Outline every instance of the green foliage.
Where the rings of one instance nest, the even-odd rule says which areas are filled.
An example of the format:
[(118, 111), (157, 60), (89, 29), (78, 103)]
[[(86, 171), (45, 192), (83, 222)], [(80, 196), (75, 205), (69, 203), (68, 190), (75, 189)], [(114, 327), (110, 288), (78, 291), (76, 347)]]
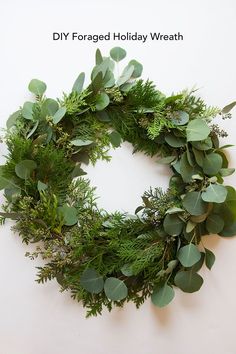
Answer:
[[(218, 136), (226, 136), (216, 125), (209, 126), (209, 122), (220, 112), (224, 118), (229, 118), (229, 112), (235, 105), (235, 101), (221, 111), (215, 107), (207, 107), (203, 100), (195, 95), (195, 90), (183, 92), (167, 97), (157, 89), (151, 81), (136, 80), (142, 74), (142, 64), (132, 59), (116, 79), (113, 67), (127, 55), (124, 49), (117, 47), (111, 50), (110, 57), (103, 57), (99, 49), (96, 53), (96, 64), (91, 73), (91, 82), (87, 88), (83, 89), (85, 74), (81, 73), (76, 80), (71, 92), (56, 100), (44, 96), (46, 86), (42, 81), (34, 79), (29, 83), (29, 89), (35, 96), (35, 102), (25, 102), (21, 108), (10, 116), (7, 122), (6, 140), (8, 151), (5, 165), (0, 166), (0, 189), (4, 189), (6, 202), (0, 215), (1, 225), (7, 217), (15, 220), (14, 229), (26, 243), (37, 243), (35, 251), (26, 255), (32, 259), (41, 256), (45, 261), (45, 265), (38, 268), (37, 280), (40, 284), (55, 278), (63, 291), (68, 289), (74, 299), (81, 302), (87, 309), (87, 316), (101, 314), (104, 306), (110, 311), (115, 306), (123, 306), (126, 301), (133, 301), (138, 308), (149, 296), (156, 307), (166, 306), (174, 297), (174, 285), (186, 292), (195, 292), (201, 288), (204, 279), (197, 273), (205, 263), (210, 270), (215, 262), (215, 255), (207, 249), (200, 253), (198, 246), (204, 234), (217, 233), (223, 237), (230, 237), (236, 234), (236, 190), (232, 187), (223, 185), (223, 178), (232, 174), (235, 169), (229, 168), (227, 158), (219, 144)], [(99, 159), (109, 160), (110, 147), (118, 148), (123, 140), (133, 144), (134, 152), (141, 151), (148, 155), (158, 157), (157, 162), (169, 165), (173, 173), (167, 190), (163, 191), (159, 188), (151, 188), (143, 193), (141, 205), (137, 208), (134, 216), (119, 212), (109, 213), (97, 207), (95, 190), (84, 176), (83, 163), (94, 163)]]

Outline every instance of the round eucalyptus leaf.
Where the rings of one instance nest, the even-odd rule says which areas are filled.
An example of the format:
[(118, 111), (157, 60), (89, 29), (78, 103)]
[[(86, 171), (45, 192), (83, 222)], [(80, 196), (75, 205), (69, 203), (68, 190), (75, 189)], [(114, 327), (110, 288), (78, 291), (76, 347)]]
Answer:
[(172, 133), (165, 135), (165, 140), (169, 146), (170, 145), (172, 147), (181, 147), (185, 145), (185, 143), (186, 143), (184, 138), (178, 137), (172, 134)]
[(128, 277), (132, 276), (133, 274), (132, 268), (131, 265), (127, 264), (125, 264), (121, 269), (122, 274)]
[(205, 174), (212, 176), (216, 175), (220, 170), (222, 166), (222, 157), (218, 154), (213, 152), (209, 154), (206, 154), (204, 159), (203, 160), (203, 170)]
[(43, 102), (42, 106), (41, 111), (43, 117), (45, 118), (47, 116), (53, 117), (56, 112), (58, 111), (59, 107), (58, 102), (50, 98), (48, 98)]
[(188, 269), (188, 270), (192, 270), (193, 272), (197, 272), (202, 268), (205, 258), (205, 253), (203, 252), (199, 252), (201, 253), (201, 257), (199, 261), (194, 264), (193, 266)]
[(65, 116), (66, 112), (66, 107), (62, 107), (60, 108), (59, 108), (55, 114), (53, 116), (53, 123), (55, 124), (59, 123), (64, 116)]
[(158, 307), (163, 307), (169, 304), (173, 299), (175, 294), (173, 288), (170, 286), (166, 284), (165, 285), (161, 287), (154, 290), (151, 296), (151, 299), (153, 304)]
[(120, 86), (124, 84), (132, 77), (134, 71), (134, 67), (132, 64), (131, 66), (127, 66), (124, 70), (122, 74), (118, 79), (117, 82), (117, 86)]
[(134, 66), (134, 70), (132, 74), (133, 79), (134, 78), (137, 78), (141, 76), (143, 69), (142, 63), (141, 65), (138, 61), (134, 60), (131, 60), (128, 65), (129, 66)]
[(22, 109), (21, 113), (24, 118), (29, 120), (33, 120), (33, 113), (34, 105), (36, 105), (32, 102), (25, 102)]
[(183, 222), (176, 214), (167, 214), (165, 217), (163, 225), (164, 227), (165, 232), (170, 235), (175, 236), (179, 235), (182, 232), (184, 223)]
[(107, 297), (111, 300), (115, 301), (119, 301), (123, 299), (127, 296), (128, 292), (127, 286), (126, 286), (124, 282), (114, 277), (109, 277), (111, 278), (107, 278), (104, 285), (104, 290)]
[(80, 278), (80, 283), (82, 287), (86, 290), (91, 293), (97, 294), (101, 292), (103, 289), (104, 285), (104, 281), (102, 276), (98, 274), (98, 273), (96, 270), (92, 269), (86, 269), (82, 274)]
[(64, 206), (57, 208), (59, 209), (59, 213), (63, 216), (64, 221), (64, 225), (69, 226), (75, 225), (78, 221), (78, 216), (77, 209), (74, 207), (69, 206), (66, 204), (62, 205)]
[(221, 232), (219, 232), (219, 235), (223, 237), (232, 237), (236, 235), (236, 221), (233, 222), (228, 224), (226, 224)]
[(18, 177), (22, 179), (26, 179), (29, 178), (33, 170), (37, 168), (37, 164), (32, 160), (22, 160), (22, 161), (17, 164), (16, 164), (15, 168), (15, 172)]
[(101, 111), (107, 107), (109, 105), (110, 101), (109, 97), (106, 93), (102, 93), (97, 96), (96, 105), (96, 109), (97, 111)]
[(184, 267), (190, 267), (192, 266), (200, 260), (201, 256), (201, 254), (197, 247), (193, 244), (192, 243), (190, 244), (185, 246), (179, 249), (177, 256), (177, 257), (181, 263)]
[(115, 147), (119, 147), (121, 144), (122, 140), (121, 136), (118, 132), (114, 131), (109, 135), (109, 137), (110, 141), (114, 148)]
[(187, 141), (198, 141), (205, 140), (208, 136), (210, 133), (210, 129), (207, 124), (203, 119), (194, 119), (189, 122), (186, 129), (187, 139)]
[(224, 226), (224, 221), (221, 217), (220, 215), (214, 214), (210, 214), (207, 218), (206, 223), (206, 227), (209, 233), (213, 234), (217, 234), (221, 231), (223, 230)]
[(37, 79), (32, 79), (29, 84), (28, 87), (29, 91), (36, 95), (37, 96), (42, 96), (46, 90), (47, 87), (45, 83)]
[(118, 62), (125, 58), (126, 56), (126, 52), (123, 48), (119, 47), (115, 47), (110, 50), (110, 55), (113, 60), (117, 62)]
[(206, 190), (202, 192), (202, 197), (203, 201), (207, 202), (222, 203), (225, 201), (227, 194), (227, 190), (224, 186), (216, 184), (210, 184), (206, 189)]
[(213, 252), (206, 248), (205, 249), (205, 262), (208, 269), (211, 270), (211, 269), (215, 262), (215, 256)]
[(189, 114), (187, 112), (181, 111), (177, 111), (171, 118), (172, 123), (173, 123), (178, 126), (181, 126), (186, 124), (187, 122), (188, 124), (189, 118)]
[(174, 280), (177, 287), (178, 287), (183, 291), (188, 293), (192, 293), (198, 291), (201, 287), (203, 283), (203, 279), (200, 275), (195, 272), (191, 271), (193, 270), (189, 270), (187, 271), (179, 271), (176, 275)]
[(185, 196), (183, 200), (183, 207), (192, 215), (196, 216), (201, 215), (205, 213), (207, 209), (207, 204), (202, 200), (201, 196), (201, 192), (194, 191), (192, 192), (188, 192)]

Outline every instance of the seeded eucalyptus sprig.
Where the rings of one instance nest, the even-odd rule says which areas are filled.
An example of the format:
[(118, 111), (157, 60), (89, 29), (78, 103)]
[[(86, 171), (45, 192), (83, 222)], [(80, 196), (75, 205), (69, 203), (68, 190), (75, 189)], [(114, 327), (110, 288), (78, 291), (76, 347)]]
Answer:
[[(214, 254), (203, 245), (202, 236), (209, 234), (218, 234), (224, 238), (236, 235), (236, 192), (233, 187), (224, 185), (224, 178), (234, 173), (234, 168), (230, 168), (224, 150), (232, 145), (220, 146), (218, 138), (226, 135), (212, 120), (218, 113), (223, 119), (231, 117), (231, 109), (236, 105), (235, 101), (222, 109), (207, 106), (201, 98), (195, 96), (195, 90), (181, 92), (167, 97), (155, 87), (152, 82), (140, 80), (143, 67), (137, 60), (130, 60), (119, 75), (115, 75), (117, 65), (126, 58), (126, 50), (117, 47), (110, 50), (110, 57), (103, 57), (99, 49), (96, 53), (96, 60), (88, 87), (84, 88), (85, 73), (80, 73), (69, 93), (56, 100), (46, 97), (46, 84), (34, 78), (29, 84), (29, 90), (34, 96), (34, 100), (26, 102), (8, 118), (5, 140), (9, 151), (5, 165), (0, 166), (0, 189), (4, 189), (6, 202), (1, 213), (1, 224), (7, 217), (15, 220), (14, 230), (22, 237), (23, 242), (30, 243), (40, 242), (33, 253), (26, 252), (31, 259), (40, 256), (48, 262), (38, 269), (38, 282), (56, 279), (63, 290), (69, 290), (73, 298), (81, 302), (88, 309), (87, 316), (100, 314), (104, 305), (109, 311), (114, 306), (122, 306), (125, 301), (133, 301), (138, 308), (149, 296), (156, 306), (163, 307), (174, 298), (174, 289), (178, 287), (185, 292), (195, 292), (201, 288), (204, 279), (198, 273), (204, 263), (211, 270), (215, 260)], [(133, 215), (117, 212), (111, 214), (97, 207), (95, 190), (84, 176), (83, 164), (94, 163), (99, 159), (110, 160), (109, 150), (120, 146), (123, 140), (130, 142), (136, 151), (141, 151), (148, 155), (157, 157), (157, 163), (168, 164), (173, 172), (167, 191), (163, 191), (157, 186), (143, 193), (142, 202)]]

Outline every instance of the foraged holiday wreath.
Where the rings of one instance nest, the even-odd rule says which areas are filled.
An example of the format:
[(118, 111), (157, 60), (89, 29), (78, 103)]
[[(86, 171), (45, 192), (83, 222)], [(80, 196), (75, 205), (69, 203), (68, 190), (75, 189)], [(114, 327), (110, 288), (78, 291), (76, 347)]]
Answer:
[[(103, 57), (98, 49), (96, 53), (96, 64), (91, 73), (91, 82), (87, 88), (83, 89), (85, 74), (81, 73), (75, 82), (71, 92), (56, 100), (45, 97), (46, 84), (36, 79), (31, 80), (28, 88), (35, 96), (35, 100), (25, 102), (21, 108), (8, 118), (5, 139), (9, 151), (5, 165), (0, 166), (0, 189), (4, 189), (6, 200), (1, 213), (1, 223), (8, 217), (16, 221), (13, 229), (19, 233), (24, 243), (36, 243), (35, 252), (25, 254), (33, 259), (40, 256), (47, 261), (46, 265), (38, 268), (38, 282), (42, 283), (55, 278), (63, 290), (70, 290), (72, 297), (81, 302), (87, 309), (87, 316), (100, 314), (104, 305), (110, 311), (113, 306), (122, 306), (127, 301), (133, 301), (138, 308), (149, 296), (155, 306), (164, 307), (174, 298), (174, 286), (189, 294), (202, 288), (203, 280), (198, 272), (204, 263), (210, 270), (215, 260), (214, 254), (202, 244), (202, 236), (213, 233), (227, 238), (236, 234), (236, 190), (232, 187), (223, 185), (223, 178), (232, 174), (234, 169), (228, 167), (228, 159), (223, 151), (231, 145), (219, 146), (219, 138), (228, 135), (210, 121), (218, 114), (225, 118), (230, 118), (230, 111), (236, 104), (232, 103), (221, 109), (206, 106), (203, 100), (194, 96), (194, 91), (184, 91), (168, 97), (155, 88), (153, 82), (140, 80), (142, 65), (135, 60), (131, 60), (116, 80), (113, 72), (115, 64), (126, 57), (125, 49), (117, 47), (110, 50), (110, 57)], [(133, 216), (120, 212), (110, 213), (98, 208), (94, 191), (80, 165), (90, 163), (95, 164), (98, 159), (110, 160), (109, 151), (111, 147), (118, 148), (123, 140), (133, 144), (134, 152), (139, 151), (151, 156), (157, 155), (157, 162), (169, 165), (173, 173), (166, 192), (157, 187), (144, 192), (141, 205), (136, 210)]]

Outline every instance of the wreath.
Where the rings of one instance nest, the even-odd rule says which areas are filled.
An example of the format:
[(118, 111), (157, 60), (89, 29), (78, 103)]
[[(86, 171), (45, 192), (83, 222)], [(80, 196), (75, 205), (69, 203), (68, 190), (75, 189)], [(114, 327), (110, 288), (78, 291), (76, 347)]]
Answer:
[[(219, 146), (219, 137), (228, 136), (218, 125), (210, 123), (215, 116), (221, 115), (223, 119), (231, 117), (230, 111), (236, 104), (232, 103), (223, 108), (207, 107), (203, 100), (195, 95), (195, 90), (185, 90), (167, 97), (155, 87), (151, 81), (141, 81), (142, 66), (137, 60), (131, 60), (116, 80), (113, 68), (127, 55), (124, 49), (115, 46), (110, 52), (110, 57), (103, 57), (100, 50), (96, 50), (96, 64), (91, 73), (91, 81), (87, 88), (83, 89), (85, 74), (81, 73), (75, 82), (71, 92), (56, 100), (45, 97), (46, 83), (36, 79), (31, 80), (28, 87), (36, 99), (24, 103), (20, 109), (9, 117), (4, 139), (8, 148), (6, 163), (0, 167), (0, 189), (4, 189), (5, 201), (1, 215), (1, 224), (8, 218), (15, 220), (13, 228), (22, 238), (25, 243), (36, 243), (34, 252), (25, 254), (32, 259), (41, 256), (46, 262), (44, 266), (38, 267), (37, 282), (42, 283), (55, 278), (63, 291), (69, 290), (73, 298), (81, 302), (87, 309), (87, 316), (100, 314), (104, 306), (110, 311), (114, 306), (122, 306), (127, 301), (133, 301), (138, 308), (149, 296), (156, 306), (163, 307), (173, 299), (175, 286), (188, 293), (199, 291), (204, 280), (198, 273), (204, 263), (210, 270), (215, 260), (214, 254), (204, 246), (202, 236), (214, 233), (226, 238), (236, 234), (236, 192), (233, 187), (223, 185), (224, 177), (231, 175), (235, 170), (229, 166), (224, 150), (232, 145)], [(135, 150), (157, 158), (157, 163), (169, 165), (172, 172), (167, 191), (156, 187), (144, 192), (142, 202), (133, 215), (121, 212), (110, 213), (97, 207), (95, 190), (84, 175), (83, 164), (94, 163), (100, 159), (110, 161), (109, 150), (120, 146), (122, 141), (130, 142)]]

